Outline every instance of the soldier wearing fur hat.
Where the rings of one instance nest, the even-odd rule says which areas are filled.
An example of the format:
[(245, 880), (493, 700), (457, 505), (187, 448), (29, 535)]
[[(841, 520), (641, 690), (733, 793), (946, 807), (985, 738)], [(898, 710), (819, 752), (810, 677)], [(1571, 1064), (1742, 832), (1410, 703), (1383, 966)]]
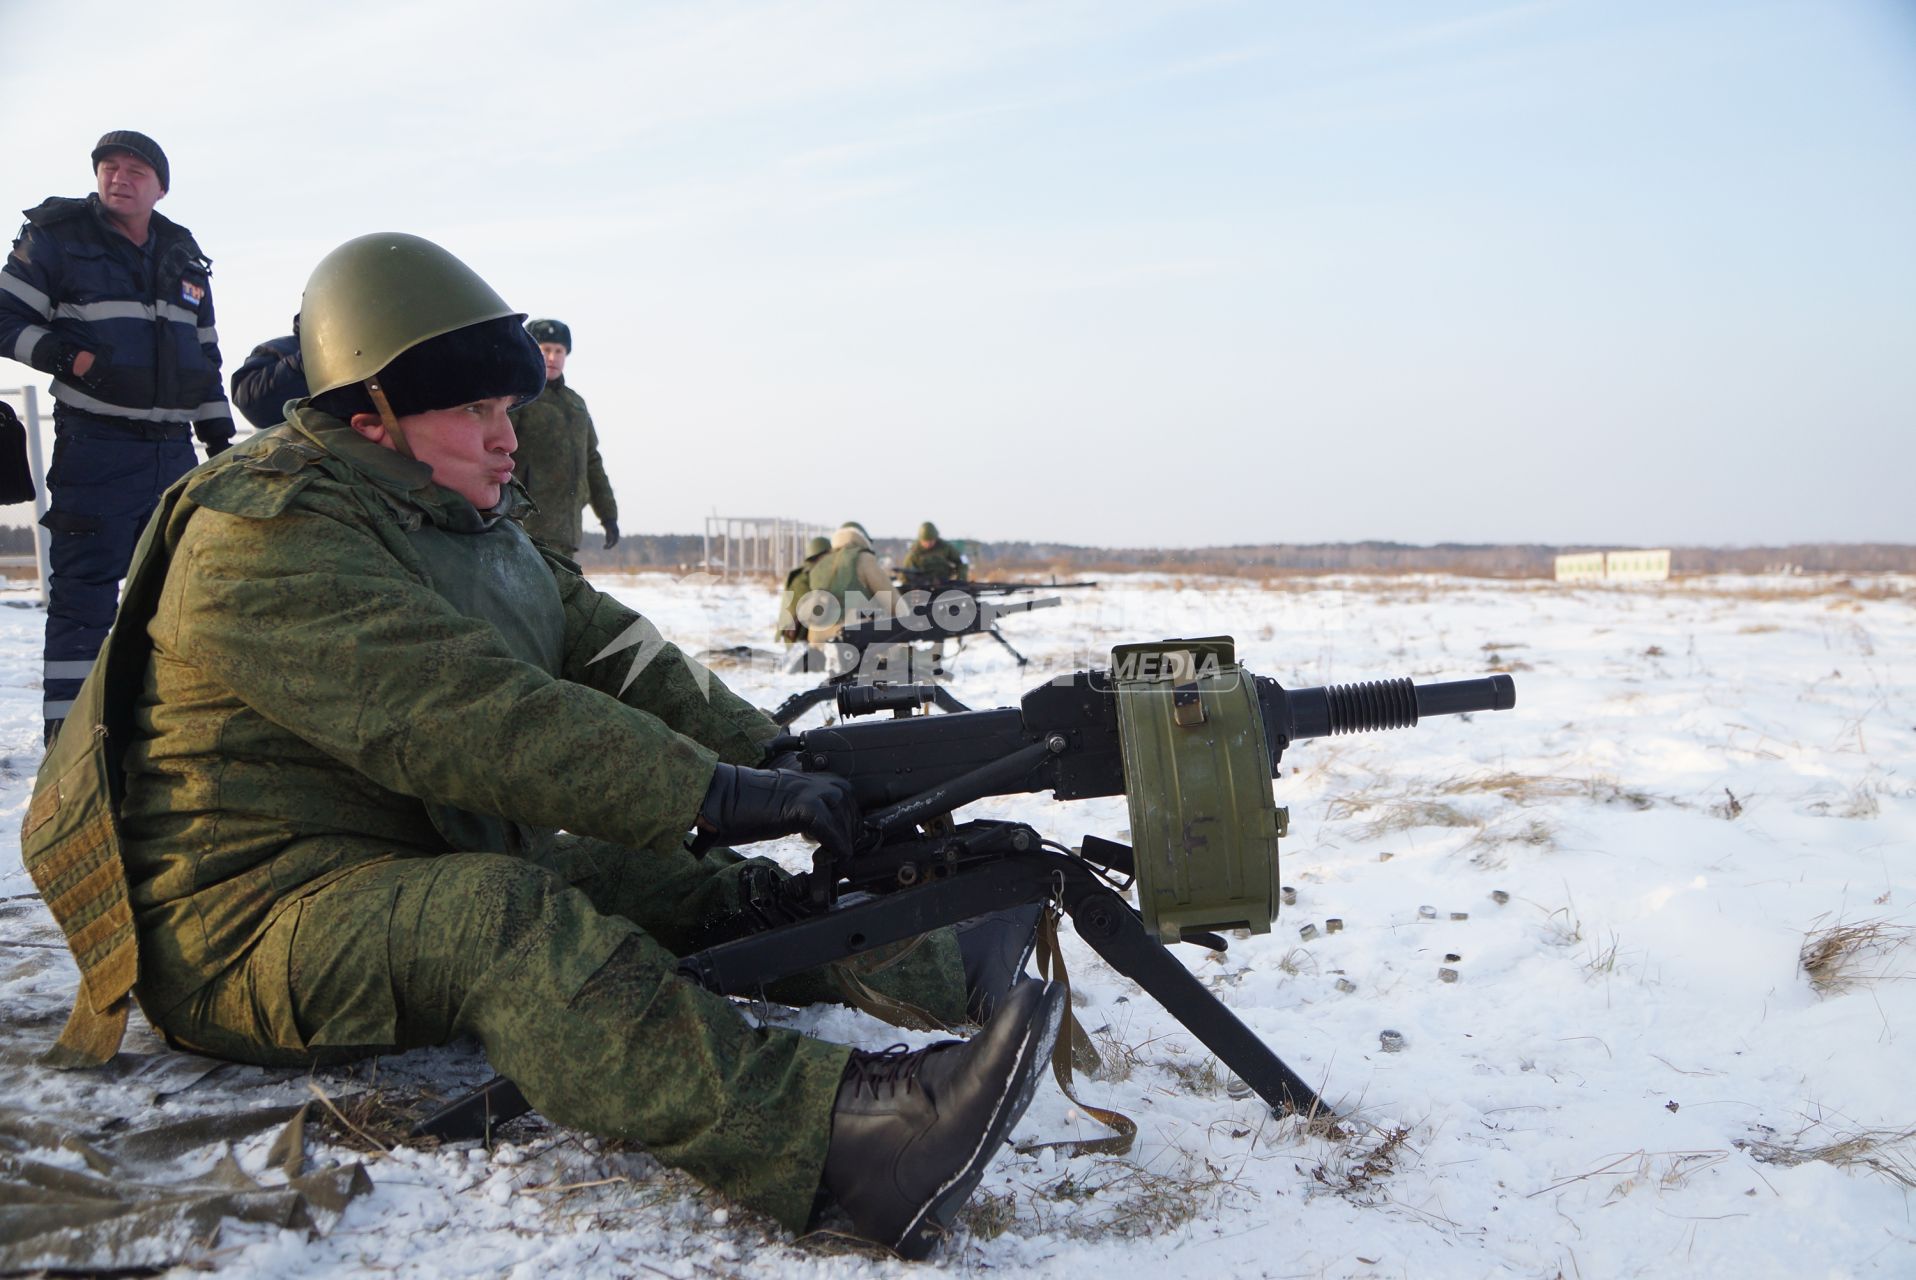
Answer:
[(189, 427), (211, 456), (228, 447), (235, 432), (223, 387), (210, 281), (210, 262), (188, 230), (155, 211), (170, 189), (170, 164), (159, 144), (143, 133), (117, 129), (102, 136), (91, 153), (97, 191), (83, 198), (50, 198), (31, 210), (0, 272), (0, 352), (52, 376), (56, 445), (48, 472), (49, 600), (44, 653), (44, 712), (49, 740), (58, 728), (110, 627), (134, 543), (163, 489), (196, 464)]
[(844, 850), (861, 827), (849, 784), (830, 775), (759, 766), (778, 727), (670, 643), (620, 644), (648, 624), (519, 527), (510, 409), (539, 394), (544, 366), (519, 314), (452, 254), (420, 238), (390, 232), (347, 242), (318, 265), (303, 295), (301, 340), (312, 397), (292, 404), (287, 420), (171, 487), (135, 553), (120, 623), (76, 700), (71, 724), (44, 761), (22, 832), (22, 856), (80, 963), (83, 987), (56, 1051), (68, 1066), (105, 1063), (117, 1048), (133, 998), (176, 1048), (266, 1066), (325, 1064), (470, 1036), (550, 1121), (632, 1141), (796, 1231), (823, 1201), (838, 1204), (861, 1234), (922, 1257), (963, 1204), (1036, 1087), (1062, 1014), (1062, 989), (1039, 982), (967, 992), (967, 943), (945, 929), (885, 956), (853, 982), (837, 967), (775, 985), (769, 996), (802, 1004), (866, 990), (953, 1023), (982, 995), (997, 1009), (979, 1035), (907, 1053), (869, 1054), (747, 1019), (738, 1007), (679, 976), (677, 955), (737, 934), (775, 864), (714, 848), (694, 858), (685, 839), (737, 844), (796, 834)]
[(583, 398), (565, 382), (564, 370), (573, 346), (569, 326), (555, 319), (537, 319), (526, 325), (544, 360), (546, 387), (539, 397), (512, 414), (519, 445), (514, 455), (519, 481), (527, 488), (536, 509), (525, 517), (524, 526), (535, 539), (574, 557), (582, 537), (582, 509), (589, 504), (605, 532), (604, 547), (609, 550), (619, 539), (617, 503), (600, 455), (595, 428)]

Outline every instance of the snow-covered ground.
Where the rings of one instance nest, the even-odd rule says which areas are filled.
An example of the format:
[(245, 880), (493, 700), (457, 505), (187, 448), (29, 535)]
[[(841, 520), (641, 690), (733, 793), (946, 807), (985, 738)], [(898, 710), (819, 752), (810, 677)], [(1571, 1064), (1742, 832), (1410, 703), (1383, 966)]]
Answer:
[[(1135, 576), (1005, 625), (1032, 665), (976, 641), (950, 662), (953, 690), (974, 706), (997, 705), (1125, 640), (1231, 633), (1247, 666), (1290, 685), (1516, 672), (1516, 710), (1294, 746), (1277, 787), (1292, 816), (1281, 878), (1297, 895), (1268, 935), (1235, 940), (1224, 957), (1180, 947), (1181, 958), (1342, 1113), (1335, 1129), (1272, 1119), (1165, 1012), (1068, 938), (1078, 1015), (1106, 1052), (1106, 1078), (1076, 1081), (1083, 1102), (1127, 1112), (1140, 1127), (1130, 1156), (1004, 1153), (936, 1265), (1066, 1276), (1916, 1276), (1915, 946), (1916, 902), (1916, 580), (1722, 579), (1617, 588), (1419, 578), (1247, 581)], [(495, 1150), (316, 1151), (324, 1159), (364, 1159), (374, 1184), (321, 1239), (261, 1226), (230, 1226), (193, 1256), (233, 1275), (880, 1275), (910, 1267), (831, 1240), (794, 1240), (649, 1159), (534, 1122)], [(475, 1049), (457, 1047), (314, 1076), (223, 1067), (173, 1054), (140, 1026), (114, 1073), (58, 1076), (31, 1064), (64, 1017), (76, 975), (19, 862), (17, 835), (39, 753), (38, 610), (0, 610), (0, 1106), (30, 1108), (79, 1128), (305, 1100), (315, 1085), (346, 1108), (369, 1090), (444, 1093), (486, 1076)], [(606, 582), (690, 649), (766, 646), (771, 590), (647, 576)], [(976, 805), (972, 816), (1015, 816), (1066, 843), (1127, 828), (1122, 798), (1065, 804), (1036, 795)], [(777, 1014), (799, 1028), (871, 1047), (928, 1040), (842, 1009)], [(1014, 1138), (1024, 1144), (1103, 1133), (1047, 1081)], [(767, 706), (808, 682), (745, 665), (717, 668), (732, 685)], [(240, 1164), (263, 1170), (264, 1139), (239, 1144)], [(1806, 971), (1806, 944), (1832, 953)]]

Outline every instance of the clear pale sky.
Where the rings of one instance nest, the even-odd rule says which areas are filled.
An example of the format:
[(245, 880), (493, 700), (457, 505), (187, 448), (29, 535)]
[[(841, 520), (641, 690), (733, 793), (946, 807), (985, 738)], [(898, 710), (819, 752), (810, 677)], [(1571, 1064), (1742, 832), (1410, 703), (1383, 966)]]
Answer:
[[(591, 404), (628, 532), (697, 532), (706, 513), (859, 520), (886, 536), (928, 517), (956, 536), (1130, 545), (1337, 540), (1740, 544), (1916, 539), (1916, 6), (1906, 0), (1237, 3), (1088, 0), (1082, 3), (373, 3), (1, 3), (0, 208), (90, 190), (90, 145), (108, 128), (145, 130), (168, 151), (174, 188), (159, 210), (192, 228), (209, 254), (228, 373), (256, 342), (287, 331), (308, 271), (337, 242), (383, 228), (424, 234), (464, 257), (520, 309), (569, 321), (577, 343), (567, 379)], [(46, 379), (0, 360), (0, 386)]]

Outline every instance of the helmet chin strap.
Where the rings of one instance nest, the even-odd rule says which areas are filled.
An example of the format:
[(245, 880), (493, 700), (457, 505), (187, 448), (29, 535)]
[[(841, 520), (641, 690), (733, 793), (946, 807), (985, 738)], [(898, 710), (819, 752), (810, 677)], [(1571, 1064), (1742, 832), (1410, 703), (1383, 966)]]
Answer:
[(410, 460), (416, 460), (399, 425), (398, 418), (376, 376), (365, 380), (364, 385), (398, 453)]

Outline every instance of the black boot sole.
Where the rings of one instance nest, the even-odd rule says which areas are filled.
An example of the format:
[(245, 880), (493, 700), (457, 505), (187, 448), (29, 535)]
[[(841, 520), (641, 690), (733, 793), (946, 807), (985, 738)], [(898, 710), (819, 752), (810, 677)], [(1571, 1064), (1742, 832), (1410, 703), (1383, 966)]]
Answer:
[(912, 1261), (925, 1258), (948, 1233), (950, 1224), (970, 1197), (996, 1153), (1031, 1101), (1049, 1058), (1065, 1012), (1064, 989), (1057, 984), (1046, 984), (1040, 1007), (1027, 1028), (1001, 1098), (976, 1150), (961, 1169), (929, 1199), (918, 1215), (891, 1246), (901, 1256)]

